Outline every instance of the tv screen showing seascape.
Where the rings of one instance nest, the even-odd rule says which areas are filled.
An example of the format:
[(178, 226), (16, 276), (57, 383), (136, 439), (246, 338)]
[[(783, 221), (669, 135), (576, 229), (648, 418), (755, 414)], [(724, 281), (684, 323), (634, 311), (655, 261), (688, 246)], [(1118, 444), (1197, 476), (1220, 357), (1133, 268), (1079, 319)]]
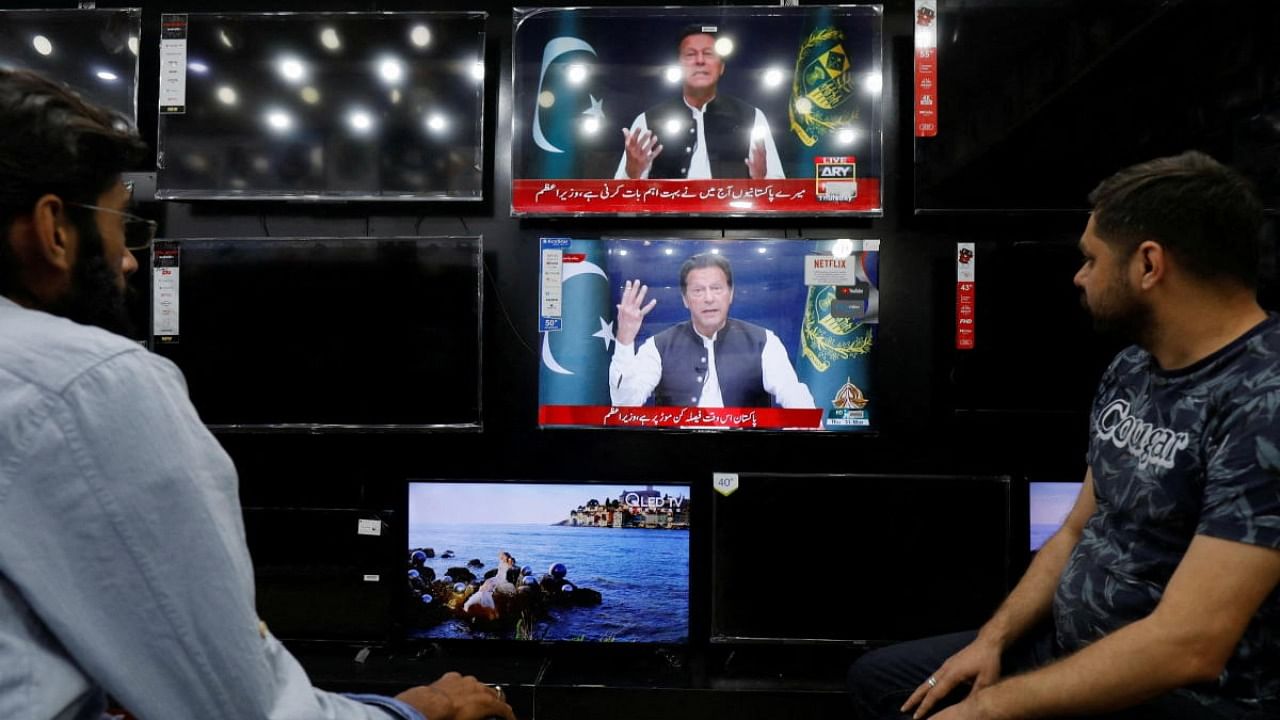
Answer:
[(461, 640), (484, 639), (674, 644), (687, 642), (689, 617), (689, 490), (687, 486), (414, 481), (408, 487), (407, 593), (409, 634), (412, 638)]

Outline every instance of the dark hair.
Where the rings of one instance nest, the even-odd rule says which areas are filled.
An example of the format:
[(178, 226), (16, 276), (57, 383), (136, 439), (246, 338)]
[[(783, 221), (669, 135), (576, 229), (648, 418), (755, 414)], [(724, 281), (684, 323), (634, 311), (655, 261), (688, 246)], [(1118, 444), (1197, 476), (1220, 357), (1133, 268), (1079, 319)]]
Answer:
[(680, 271), (680, 281), (681, 295), (685, 293), (687, 285), (687, 276), (693, 270), (713, 267), (722, 270), (725, 275), (729, 287), (733, 288), (733, 273), (730, 263), (727, 258), (719, 254), (709, 253), (702, 253), (690, 257), (683, 264)]
[(714, 39), (719, 33), (718, 26), (695, 23), (686, 26), (682, 29), (677, 39), (676, 48), (677, 56), (679, 56), (683, 42), (686, 38), (694, 35), (711, 35)]
[(45, 194), (56, 194), (69, 202), (92, 203), (113, 184), (124, 170), (139, 166), (149, 151), (123, 115), (84, 100), (68, 88), (29, 71), (0, 70), (0, 186), (0, 238), (6, 237), (13, 218), (31, 209), (38, 198)]
[(1260, 235), (1263, 218), (1262, 205), (1248, 180), (1203, 153), (1190, 151), (1177, 156), (1160, 158), (1126, 168), (1100, 183), (1089, 195), (1096, 234), (1126, 258), (1145, 240), (1158, 241), (1190, 275), (1212, 281), (1229, 281), (1251, 289), (1257, 287)]

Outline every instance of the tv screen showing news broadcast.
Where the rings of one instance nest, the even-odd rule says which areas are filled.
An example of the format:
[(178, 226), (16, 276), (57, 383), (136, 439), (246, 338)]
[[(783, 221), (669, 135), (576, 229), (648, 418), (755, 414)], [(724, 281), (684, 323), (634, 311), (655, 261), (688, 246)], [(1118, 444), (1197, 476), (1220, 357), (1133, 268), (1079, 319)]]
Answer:
[(513, 215), (658, 214), (750, 215), (763, 213), (873, 215), (882, 214), (882, 10), (880, 5), (853, 6), (617, 8), (544, 8), (517, 10), (514, 47)]
[(874, 429), (878, 403), (872, 363), (879, 323), (879, 240), (746, 240), (542, 238), (541, 243), (539, 323), (542, 334), (538, 416), (542, 426), (708, 429), (798, 430), (856, 432)]
[(688, 486), (542, 483), (506, 481), (466, 482), (416, 480), (408, 482), (408, 543), (406, 561), (409, 636), (420, 639), (484, 639), (677, 644), (687, 642), (689, 618), (689, 565), (690, 495)]

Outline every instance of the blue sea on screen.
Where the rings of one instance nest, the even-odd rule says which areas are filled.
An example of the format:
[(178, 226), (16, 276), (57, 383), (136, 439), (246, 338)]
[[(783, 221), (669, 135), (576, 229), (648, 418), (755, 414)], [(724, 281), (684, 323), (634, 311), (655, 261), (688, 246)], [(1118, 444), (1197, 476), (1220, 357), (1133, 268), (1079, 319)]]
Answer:
[[(600, 591), (604, 601), (596, 607), (555, 607), (533, 632), (536, 640), (672, 643), (685, 641), (688, 633), (689, 531), (671, 530), (530, 525), (445, 525), (411, 524), (409, 530), (409, 548), (431, 547), (437, 555), (426, 562), (440, 577), (451, 567), (464, 566), (474, 557), (484, 562), (484, 568), (470, 568), (479, 577), (497, 565), (499, 551), (513, 554), (519, 566), (532, 566), (534, 577), (541, 577), (554, 562), (567, 566), (566, 579), (579, 587)], [(414, 630), (415, 638), (459, 638), (502, 637), (471, 629), (464, 621), (450, 620), (432, 628)], [(445, 560), (439, 556), (450, 549), (456, 556)]]

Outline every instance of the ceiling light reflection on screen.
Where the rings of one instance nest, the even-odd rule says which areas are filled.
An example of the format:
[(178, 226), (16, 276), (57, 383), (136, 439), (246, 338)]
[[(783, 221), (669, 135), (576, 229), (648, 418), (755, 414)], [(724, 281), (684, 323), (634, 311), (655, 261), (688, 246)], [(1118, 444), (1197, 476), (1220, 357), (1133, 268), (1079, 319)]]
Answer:
[(426, 125), (429, 130), (435, 133), (441, 133), (447, 129), (448, 123), (446, 118), (441, 113), (431, 113), (426, 120)]
[(666, 68), (664, 75), (667, 82), (671, 84), (677, 84), (681, 82), (683, 77), (683, 73), (680, 67), (676, 66), (671, 66)]
[(478, 61), (473, 64), (471, 74), (473, 78), (478, 81), (482, 81), (485, 77), (485, 66), (482, 61)]
[(196, 74), (207, 74), (209, 68), (207, 64), (199, 61), (189, 61), (187, 65), (188, 72), (189, 71)]
[(127, 45), (131, 53), (136, 56), (139, 52), (139, 38), (136, 36), (130, 36), (127, 41)]
[(402, 62), (394, 58), (385, 58), (379, 62), (378, 73), (382, 80), (388, 84), (398, 84), (403, 80), (404, 72), (404, 66)]
[(356, 135), (366, 135), (370, 134), (373, 128), (373, 118), (367, 111), (359, 109), (350, 111), (347, 118), (349, 125)]
[(53, 49), (51, 41), (46, 37), (42, 35), (37, 35), (33, 37), (32, 42), (34, 48), (40, 55), (47, 56), (52, 53)]
[(237, 105), (238, 97), (236, 92), (232, 87), (224, 85), (218, 88), (216, 92), (217, 99), (224, 104), (229, 105)]
[(302, 81), (306, 73), (306, 69), (304, 64), (299, 58), (288, 56), (280, 59), (278, 63), (278, 70), (281, 76), (288, 82), (295, 84)]
[(96, 72), (96, 76), (101, 80), (109, 82), (113, 81), (118, 80), (118, 76), (116, 74), (106, 70), (103, 70)]
[(268, 127), (277, 132), (282, 133), (288, 132), (293, 126), (293, 119), (289, 114), (282, 110), (271, 110), (266, 113), (265, 118)]
[(300, 94), (302, 100), (306, 103), (312, 105), (318, 104), (321, 98), (319, 91), (314, 87), (308, 86), (301, 89)]
[(327, 50), (337, 50), (342, 46), (337, 31), (333, 28), (326, 28), (321, 32), (320, 39), (321, 43)]
[(412, 28), (410, 34), (410, 39), (414, 46), (421, 48), (425, 47), (431, 42), (431, 34), (429, 28), (424, 25), (419, 24)]

